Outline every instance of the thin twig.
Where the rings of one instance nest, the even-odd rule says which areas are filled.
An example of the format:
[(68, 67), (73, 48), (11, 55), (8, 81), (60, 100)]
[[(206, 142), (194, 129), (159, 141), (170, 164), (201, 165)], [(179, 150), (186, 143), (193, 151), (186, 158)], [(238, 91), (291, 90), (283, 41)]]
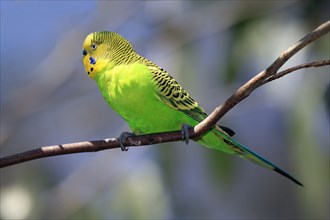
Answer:
[(275, 75), (280, 68), (284, 65), (287, 60), (308, 44), (324, 35), (330, 31), (330, 21), (327, 21), (308, 34), (296, 43), (291, 47), (285, 51), (266, 69), (261, 72), (246, 83), (241, 87), (230, 97), (225, 101), (223, 105), (219, 106), (201, 123), (195, 126), (194, 129), (195, 132), (200, 135), (207, 131), (218, 121), (231, 109), (241, 101), (250, 95), (252, 91), (262, 85), (264, 81), (272, 75)]
[[(250, 95), (252, 91), (262, 85), (273, 76), (278, 78), (290, 72), (283, 74), (283, 71), (277, 74), (277, 72), (287, 60), (308, 44), (324, 35), (330, 31), (330, 21), (327, 21), (299, 41), (294, 45), (284, 52), (265, 70), (261, 72), (250, 80), (240, 88), (230, 97), (226, 100), (224, 104), (218, 107), (204, 120), (193, 128), (189, 130), (189, 137), (193, 139), (202, 135), (218, 122), (220, 118), (241, 101)], [(40, 158), (74, 153), (91, 152), (121, 147), (117, 138), (110, 139), (95, 141), (80, 142), (53, 146), (47, 146), (17, 154), (1, 158), (0, 159), (0, 168)], [(178, 141), (182, 139), (181, 131), (174, 131), (168, 132), (130, 137), (125, 140), (124, 145), (127, 146), (138, 146), (155, 144), (173, 141)], [(325, 61), (324, 65), (329, 65), (329, 63)], [(309, 65), (307, 63), (299, 66)]]
[(271, 76), (265, 80), (262, 84), (262, 85), (274, 80), (278, 79), (292, 72), (296, 71), (300, 69), (314, 67), (318, 67), (323, 66), (330, 65), (330, 60), (323, 60), (321, 61), (316, 61), (308, 63), (295, 66), (282, 71), (277, 73), (276, 74)]

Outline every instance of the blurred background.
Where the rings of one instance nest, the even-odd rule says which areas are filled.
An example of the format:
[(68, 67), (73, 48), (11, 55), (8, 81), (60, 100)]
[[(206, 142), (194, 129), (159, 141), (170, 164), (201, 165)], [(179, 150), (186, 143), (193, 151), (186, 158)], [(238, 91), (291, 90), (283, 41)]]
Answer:
[[(164, 68), (209, 112), (219, 105), (244, 83), (272, 63), (278, 55), (315, 28), (330, 18), (330, 2), (324, 1), (82, 1), (1, 1), (1, 149), (1, 157), (33, 149), (41, 146), (117, 137), (129, 128), (122, 119), (107, 106), (96, 85), (85, 73), (81, 61), (83, 39), (92, 31), (108, 30), (118, 32), (132, 42), (137, 52)], [(172, 219), (329, 219), (329, 113), (330, 107), (329, 66), (300, 70), (258, 89), (223, 117), (221, 123), (237, 131), (236, 140), (283, 168), (303, 183), (304, 188), (277, 174), (236, 157), (202, 147), (192, 142), (187, 146), (182, 142), (134, 148), (125, 153), (118, 149), (92, 153), (77, 154), (41, 159), (5, 168), (0, 170), (1, 219), (109, 219), (113, 218)], [(298, 52), (283, 68), (312, 61), (330, 59), (329, 34)]]

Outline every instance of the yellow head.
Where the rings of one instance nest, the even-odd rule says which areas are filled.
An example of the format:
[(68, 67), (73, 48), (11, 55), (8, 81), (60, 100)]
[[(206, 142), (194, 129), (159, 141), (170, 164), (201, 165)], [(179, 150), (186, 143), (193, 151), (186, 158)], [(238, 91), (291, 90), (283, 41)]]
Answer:
[(86, 38), (83, 44), (83, 56), (82, 60), (86, 71), (90, 78), (94, 79), (97, 73), (103, 70), (105, 67), (110, 68), (120, 64), (129, 62), (131, 60), (130, 58), (135, 52), (131, 44), (124, 38), (117, 33), (113, 32), (101, 31), (103, 32), (94, 32), (89, 34)]

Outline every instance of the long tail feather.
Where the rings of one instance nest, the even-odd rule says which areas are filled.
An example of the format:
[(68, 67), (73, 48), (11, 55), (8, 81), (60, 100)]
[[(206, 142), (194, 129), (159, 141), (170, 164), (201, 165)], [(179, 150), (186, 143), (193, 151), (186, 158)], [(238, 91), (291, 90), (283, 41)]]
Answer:
[(303, 186), (303, 184), (293, 177), (283, 170), (278, 167), (272, 163), (263, 158), (245, 147), (231, 139), (229, 137), (223, 136), (225, 142), (232, 147), (233, 151), (234, 151), (241, 157), (261, 166), (275, 171), (276, 172), (286, 177), (291, 180), (295, 183), (301, 186)]

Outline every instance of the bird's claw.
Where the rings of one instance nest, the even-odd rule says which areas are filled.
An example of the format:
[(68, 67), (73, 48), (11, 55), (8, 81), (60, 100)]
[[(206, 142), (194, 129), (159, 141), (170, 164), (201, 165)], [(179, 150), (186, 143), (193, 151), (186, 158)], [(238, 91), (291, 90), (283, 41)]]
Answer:
[(187, 145), (188, 145), (189, 141), (189, 129), (192, 128), (191, 126), (187, 124), (183, 124), (181, 130), (182, 138), (183, 142), (184, 140)]
[(124, 145), (125, 140), (129, 137), (135, 136), (135, 134), (134, 133), (126, 132), (122, 132), (118, 139), (119, 139), (119, 143), (122, 151), (128, 151), (129, 147), (125, 146)]

